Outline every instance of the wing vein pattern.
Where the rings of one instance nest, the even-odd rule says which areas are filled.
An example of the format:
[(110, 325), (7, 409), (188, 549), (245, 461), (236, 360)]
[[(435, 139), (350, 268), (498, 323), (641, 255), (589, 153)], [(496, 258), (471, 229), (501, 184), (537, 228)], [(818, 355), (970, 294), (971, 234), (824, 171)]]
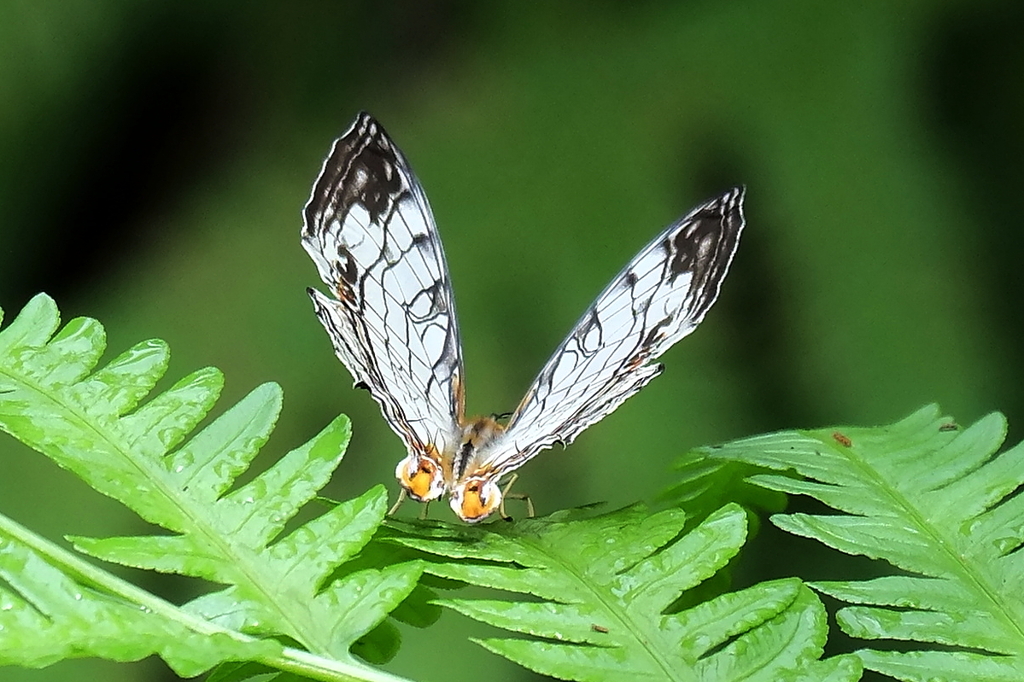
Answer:
[(744, 223), (742, 207), (745, 190), (739, 186), (699, 206), (650, 242), (611, 282), (588, 309), (542, 369), (511, 418), (505, 433), (480, 454), (481, 466), (500, 473), (516, 469), (539, 452), (556, 444), (568, 445), (581, 432), (610, 413), (663, 371), (662, 365), (652, 362), (698, 326), (716, 299), (737, 247)]
[(463, 418), (462, 357), (455, 308), (443, 249), (425, 193), (403, 156), (372, 116), (361, 114), (347, 133), (337, 140), (325, 163), (304, 209), (302, 243), (336, 300), (310, 289), (315, 311), (329, 335), (337, 355), (361, 387), (367, 388), (393, 430), (404, 440), (410, 452), (441, 451), (458, 439), (459, 425)]

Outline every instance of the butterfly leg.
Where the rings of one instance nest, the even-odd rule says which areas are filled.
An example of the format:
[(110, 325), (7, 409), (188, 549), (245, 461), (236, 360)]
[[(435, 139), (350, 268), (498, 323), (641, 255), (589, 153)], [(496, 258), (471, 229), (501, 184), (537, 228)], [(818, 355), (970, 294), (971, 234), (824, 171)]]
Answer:
[[(402, 504), (408, 496), (407, 491), (403, 488), (400, 492), (399, 496), (395, 504), (391, 507), (387, 513), (388, 516), (394, 516)], [(429, 501), (423, 504), (419, 517), (420, 521), (427, 518), (427, 514), (429, 507)]]
[(504, 520), (511, 522), (512, 518), (506, 514), (504, 505), (507, 499), (517, 499), (525, 501), (527, 508), (527, 517), (532, 519), (535, 515), (535, 509), (531, 499), (528, 495), (520, 493), (514, 494), (509, 493), (512, 486), (518, 478), (518, 474), (514, 473), (502, 492), (502, 499), (499, 505), (499, 513)]
[(406, 490), (402, 488), (399, 496), (396, 502), (389, 510), (387, 514), (389, 516), (393, 516), (397, 511), (405, 500), (407, 496)]

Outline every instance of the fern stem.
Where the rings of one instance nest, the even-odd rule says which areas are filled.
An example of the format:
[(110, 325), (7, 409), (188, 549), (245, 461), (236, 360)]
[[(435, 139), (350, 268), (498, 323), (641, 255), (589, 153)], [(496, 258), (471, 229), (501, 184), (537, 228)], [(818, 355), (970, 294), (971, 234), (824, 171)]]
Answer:
[[(259, 640), (234, 631), (221, 628), (207, 621), (188, 614), (172, 604), (87, 562), (74, 553), (34, 533), (7, 516), (0, 514), (0, 533), (29, 548), (48, 562), (84, 585), (117, 597), (167, 618), (182, 623), (195, 632), (210, 635), (218, 633), (241, 642), (255, 642)], [(328, 682), (411, 682), (404, 678), (356, 663), (328, 659), (297, 649), (285, 648), (283, 655), (258, 657), (259, 662), (279, 670), (297, 673), (308, 678)]]
[(327, 682), (355, 681), (366, 682), (412, 682), (411, 680), (377, 669), (355, 664), (323, 658), (302, 650), (286, 648), (284, 657), (266, 657), (261, 662), (283, 671), (295, 673), (311, 679)]
[(0, 532), (28, 547), (60, 570), (84, 584), (177, 621), (186, 623), (191, 629), (202, 634), (225, 633), (240, 641), (252, 641), (252, 639), (238, 633), (224, 630), (204, 620), (190, 616), (171, 604), (113, 575), (94, 566), (73, 553), (30, 531), (5, 515), (0, 514)]

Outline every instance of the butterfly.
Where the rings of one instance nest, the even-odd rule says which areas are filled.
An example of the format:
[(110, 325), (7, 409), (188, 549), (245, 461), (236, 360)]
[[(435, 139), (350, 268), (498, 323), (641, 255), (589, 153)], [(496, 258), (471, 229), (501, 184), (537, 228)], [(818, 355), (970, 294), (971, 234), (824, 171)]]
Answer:
[(396, 468), (396, 476), (407, 496), (424, 503), (449, 495), (451, 508), (465, 522), (478, 522), (504, 506), (499, 481), (548, 447), (570, 444), (583, 430), (608, 415), (664, 369), (653, 361), (698, 326), (716, 299), (738, 245), (743, 225), (744, 188), (738, 186), (697, 207), (646, 245), (596, 298), (538, 375), (505, 425), (494, 417), (465, 417), (462, 350), (451, 283), (443, 249), (425, 193), (402, 153), (374, 117), (361, 112), (347, 132), (334, 142), (303, 211), (302, 242), (332, 296), (308, 288), (316, 314), (332, 341), (336, 354), (361, 388), (367, 389), (409, 452)]

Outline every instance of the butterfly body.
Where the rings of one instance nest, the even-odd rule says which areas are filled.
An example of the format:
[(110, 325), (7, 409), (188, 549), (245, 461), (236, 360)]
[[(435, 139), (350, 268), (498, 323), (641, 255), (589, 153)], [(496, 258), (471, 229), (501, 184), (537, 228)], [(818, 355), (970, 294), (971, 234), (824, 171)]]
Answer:
[(396, 476), (408, 496), (426, 503), (448, 494), (453, 511), (466, 522), (481, 521), (501, 506), (500, 479), (554, 444), (568, 445), (581, 431), (610, 413), (663, 370), (654, 360), (697, 326), (716, 299), (743, 230), (743, 188), (736, 188), (696, 208), (651, 241), (600, 294), (549, 360), (505, 425), (490, 417), (466, 418), (461, 346), (453, 295), (443, 249), (426, 196), (402, 154), (374, 118), (361, 113), (348, 131), (335, 142), (305, 208), (302, 242), (335, 298), (310, 288), (314, 309), (358, 387), (367, 389), (378, 403), (387, 422), (405, 443), (409, 454), (396, 466)]

